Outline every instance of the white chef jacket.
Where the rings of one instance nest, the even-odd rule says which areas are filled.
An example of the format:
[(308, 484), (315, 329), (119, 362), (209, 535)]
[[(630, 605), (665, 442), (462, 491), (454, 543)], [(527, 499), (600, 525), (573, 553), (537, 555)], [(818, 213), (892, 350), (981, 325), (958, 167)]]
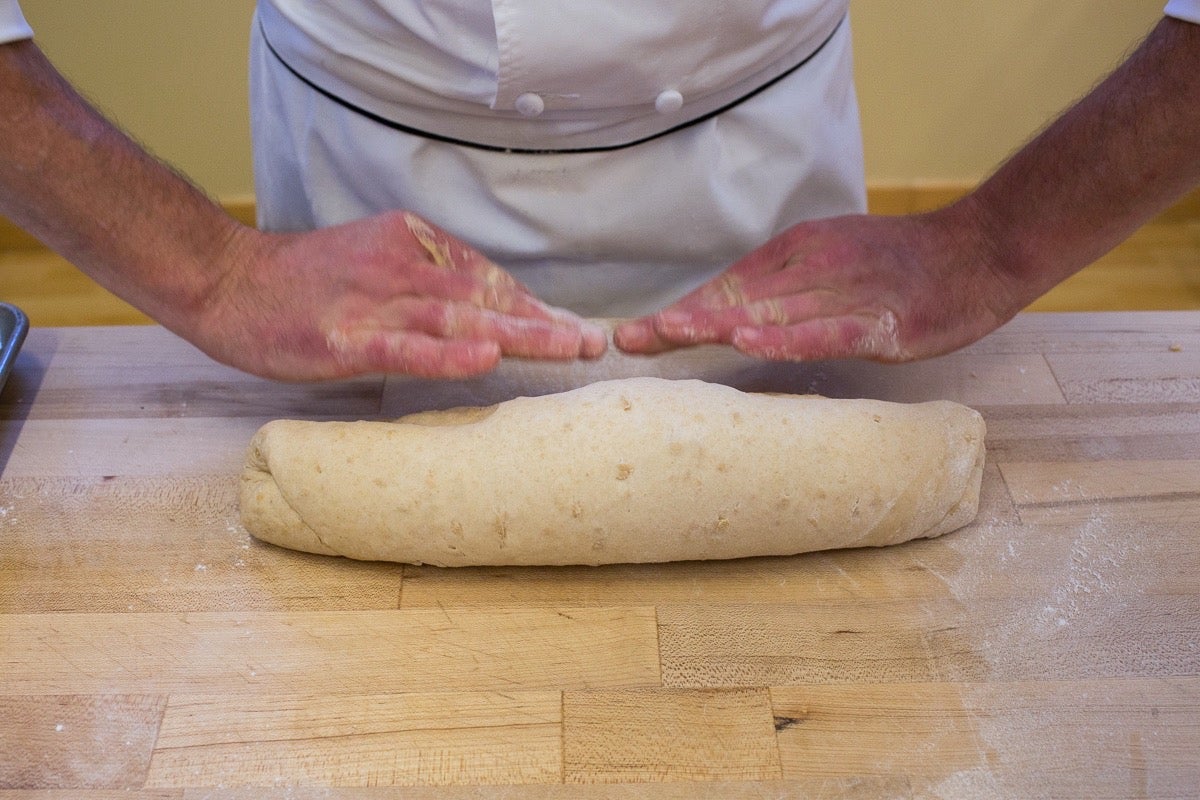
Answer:
[(1200, 0), (1169, 0), (1165, 8), (1164, 14), (1170, 16), (1194, 23), (1200, 24)]
[(259, 0), (251, 58), (252, 116), (260, 223), (267, 229), (304, 229), (358, 218), (386, 208), (407, 208), (442, 225), (481, 249), (548, 301), (590, 315), (628, 315), (654, 311), (712, 276), (780, 230), (800, 220), (864, 210), (865, 196), (859, 123), (852, 79), (847, 0), (670, 0), (564, 4), (534, 0), (383, 0), (330, 4), (288, 0)]
[(23, 16), (17, 0), (0, 0), (0, 44), (29, 38), (33, 37), (33, 32)]

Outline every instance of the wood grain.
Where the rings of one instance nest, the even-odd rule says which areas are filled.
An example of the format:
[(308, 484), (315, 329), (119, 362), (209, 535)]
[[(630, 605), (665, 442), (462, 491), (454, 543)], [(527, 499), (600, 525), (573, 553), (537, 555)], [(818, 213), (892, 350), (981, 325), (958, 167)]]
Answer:
[(768, 779), (781, 777), (769, 696), (766, 689), (626, 690), (565, 691), (563, 698), (564, 777), (569, 783), (663, 781), (693, 781), (727, 779)]
[[(192, 788), (183, 790), (183, 800), (879, 800), (906, 800), (913, 797), (907, 780), (864, 776), (849, 778), (800, 778), (753, 781), (709, 781), (701, 782), (598, 784), (533, 784), (498, 786), (429, 786), (356, 788), (352, 787), (221, 788)], [(20, 800), (67, 800), (57, 796), (39, 797)], [(143, 800), (142, 794), (132, 794), (133, 800)], [(0, 800), (12, 800), (1, 792)], [(96, 800), (111, 800), (101, 794)]]
[(1029, 505), (1047, 505), (1115, 500), (1166, 498), (1200, 499), (1200, 462), (1185, 460), (1124, 460), (1118, 461), (1063, 463), (1029, 463), (1019, 462), (1001, 465), (1000, 469), (1018, 507)]
[(784, 774), (789, 777), (831, 776), (849, 773), (916, 778), (926, 780), (986, 767), (985, 745), (978, 732), (978, 721), (968, 708), (962, 686), (949, 683), (914, 684), (898, 683), (869, 685), (813, 685), (772, 688), (771, 701), (778, 734), (780, 758)]
[(1160, 683), (1140, 680), (990, 684), (895, 684), (869, 687), (825, 686), (786, 687), (771, 690), (774, 714), (784, 722), (778, 738), (784, 776), (816, 776), (853, 770), (872, 775), (909, 775), (918, 796), (955, 797), (1039, 797), (1067, 772), (1079, 797), (1186, 797), (1188, 781), (1195, 776), (1194, 755), (1200, 745), (1200, 711), (1195, 677), (1168, 680), (1169, 695), (1163, 696)]
[(102, 328), (31, 329), (20, 353), (28, 368), (18, 372), (0, 400), (0, 413), (32, 419), (71, 419), (190, 418), (273, 417), (283, 413), (302, 417), (321, 407), (320, 418), (328, 418), (335, 407), (343, 418), (353, 419), (378, 413), (384, 379), (373, 377), (317, 384), (280, 384), (263, 381), (207, 359), (191, 345), (158, 326), (117, 326)]
[(400, 611), (319, 612), (60, 614), (0, 614), (0, 637), (11, 665), (5, 674), (5, 691), (22, 694), (111, 693), (134, 687), (156, 691), (252, 694), (263, 692), (414, 691), (452, 688), (651, 685), (658, 682), (657, 644), (653, 609), (619, 608), (604, 609), (459, 611), (451, 609)]
[(66, 790), (56, 789), (22, 790), (10, 790), (0, 789), (0, 800), (183, 800), (185, 793), (181, 790), (131, 790), (127, 789), (109, 790), (75, 789)]
[[(766, 365), (706, 347), (660, 360), (615, 358), (562, 368), (511, 362), (487, 378), (453, 382), (372, 379), (312, 387), (276, 385), (232, 373), (156, 327), (34, 330), (0, 399), (0, 800), (265, 798), (269, 800), (738, 798), (1193, 797), (1200, 782), (1200, 547), (1200, 394), (1200, 313), (1025, 316), (962, 352), (910, 368), (862, 364)], [(660, 371), (678, 377), (694, 374), (751, 388), (916, 400), (937, 397), (974, 402), (989, 424), (980, 518), (954, 534), (895, 547), (723, 562), (550, 569), (445, 569), (372, 564), (297, 554), (250, 540), (237, 519), (236, 486), (245, 446), (259, 423), (273, 417), (367, 418), (561, 388), (604, 377)]]
[(236, 509), (236, 480), (232, 477), (159, 479), (106, 476), (86, 478), (0, 478), (0, 561), (6, 565), (0, 589), (0, 612), (117, 612), (122, 611), (395, 609), (400, 595), (401, 568), (397, 565), (355, 562), (351, 564), (281, 550), (254, 540), (241, 528)]
[(487, 784), (559, 782), (562, 768), (561, 697), (558, 691), (514, 692), (283, 695), (251, 698), (175, 695), (166, 710), (145, 784), (152, 787), (228, 785), (270, 786), (296, 782), (327, 786)]
[(940, 582), (931, 572), (914, 566), (912, 550), (885, 556), (895, 575), (886, 579), (875, 570), (863, 566), (882, 556), (868, 550), (822, 552), (803, 558), (758, 558), (723, 561), (646, 565), (609, 565), (602, 567), (520, 568), (467, 568), (452, 571), (431, 567), (405, 566), (401, 605), (405, 608), (445, 606), (470, 607), (517, 605), (532, 607), (591, 606), (613, 597), (622, 597), (640, 605), (684, 604), (691, 602), (731, 602), (765, 600), (846, 599), (863, 596), (924, 597), (937, 592)]
[(1058, 583), (1048, 595), (1013, 599), (945, 600), (737, 606), (664, 607), (659, 610), (663, 684), (676, 687), (719, 686), (785, 686), (804, 683), (882, 683), (1043, 680), (1047, 679), (1187, 675), (1197, 664), (1196, 640), (1200, 633), (1200, 599), (1190, 596), (1122, 597), (1096, 568), (1071, 562), (1064, 582)]
[(145, 782), (151, 754), (166, 704), (164, 696), (85, 694), (34, 697), (6, 695), (0, 697), (0, 789), (50, 789), (54, 788), (123, 789), (140, 788)]

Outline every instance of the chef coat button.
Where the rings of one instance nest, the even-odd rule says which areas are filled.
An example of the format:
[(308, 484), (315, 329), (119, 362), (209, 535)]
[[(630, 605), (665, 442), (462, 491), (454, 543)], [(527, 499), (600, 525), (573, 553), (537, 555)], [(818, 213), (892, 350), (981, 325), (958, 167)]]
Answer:
[(655, 107), (658, 112), (664, 114), (671, 114), (677, 112), (682, 108), (684, 101), (682, 94), (678, 90), (671, 89), (660, 92), (655, 101)]
[(515, 101), (515, 108), (522, 116), (529, 117), (535, 117), (542, 114), (545, 108), (545, 103), (542, 97), (535, 93), (527, 92), (518, 96)]

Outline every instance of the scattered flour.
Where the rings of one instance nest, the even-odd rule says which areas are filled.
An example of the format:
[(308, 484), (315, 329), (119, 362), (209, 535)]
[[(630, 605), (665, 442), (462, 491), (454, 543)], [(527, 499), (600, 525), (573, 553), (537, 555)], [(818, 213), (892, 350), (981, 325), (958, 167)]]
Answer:
[(1061, 568), (1061, 577), (1051, 589), (1047, 603), (1041, 610), (1036, 620), (1040, 628), (1068, 626), (1084, 612), (1093, 620), (1096, 614), (1111, 616), (1112, 606), (1108, 599), (1114, 594), (1114, 587), (1105, 575), (1120, 571), (1121, 565), (1137, 547), (1136, 543), (1116, 544), (1108, 534), (1109, 526), (1102, 514), (1085, 521), (1074, 540), (1068, 557)]
[[(1088, 747), (1110, 752), (1121, 750), (1120, 731), (1086, 729), (1083, 741), (1056, 756), (1045, 752), (1046, 732), (1061, 720), (1055, 703), (1086, 704), (1088, 699), (1054, 683), (1071, 672), (1075, 677), (1112, 655), (1104, 653), (1115, 632), (1127, 627), (1128, 602), (1143, 592), (1153, 579), (1151, 560), (1139, 559), (1142, 537), (1131, 535), (1129, 519), (1114, 520), (1104, 505), (1089, 502), (1069, 480), (1051, 488), (1062, 501), (1034, 526), (1003, 520), (973, 528), (944, 542), (961, 556), (957, 570), (940, 576), (954, 598), (963, 604), (963, 615), (972, 631), (972, 648), (983, 660), (986, 676), (962, 684), (964, 710), (971, 715), (980, 744), (979, 767), (957, 772), (925, 790), (934, 798), (1037, 798), (1053, 796), (1038, 765), (1070, 762), (1073, 756), (1089, 762)], [(1090, 775), (1097, 785), (1123, 785), (1129, 780), (1125, 764), (1115, 763)], [(1029, 689), (1035, 682), (1052, 688)]]

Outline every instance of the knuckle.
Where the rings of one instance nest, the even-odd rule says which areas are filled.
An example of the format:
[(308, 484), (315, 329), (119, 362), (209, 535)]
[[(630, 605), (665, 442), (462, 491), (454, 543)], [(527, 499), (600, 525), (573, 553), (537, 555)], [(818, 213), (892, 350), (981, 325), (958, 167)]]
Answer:
[(449, 303), (432, 303), (433, 326), (436, 333), (440, 336), (446, 338), (455, 338), (462, 334), (466, 321), (456, 305)]
[(709, 294), (709, 300), (722, 306), (729, 307), (744, 305), (747, 300), (743, 282), (740, 276), (727, 271), (716, 279)]
[(756, 325), (785, 325), (789, 320), (789, 315), (778, 298), (770, 298), (749, 306), (747, 316), (749, 322)]

